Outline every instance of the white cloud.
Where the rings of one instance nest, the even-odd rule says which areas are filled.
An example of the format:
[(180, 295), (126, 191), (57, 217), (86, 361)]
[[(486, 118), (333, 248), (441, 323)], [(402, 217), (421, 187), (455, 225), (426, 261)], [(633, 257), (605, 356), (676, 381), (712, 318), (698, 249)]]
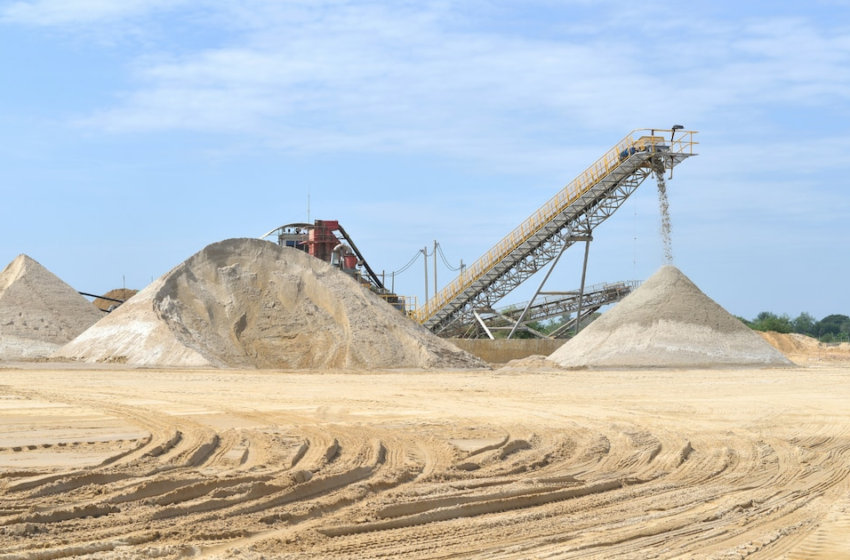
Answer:
[(150, 12), (168, 9), (185, 2), (178, 0), (36, 0), (27, 2), (21, 1), (12, 3), (0, 10), (0, 21), (38, 26), (60, 26), (74, 24), (91, 24), (124, 19), (130, 17), (136, 17)]
[[(416, 12), (361, 5), (308, 16), (301, 11), (284, 11), (299, 23), (280, 21), (272, 28), (266, 27), (247, 33), (242, 44), (141, 63), (137, 76), (140, 88), (127, 94), (122, 104), (94, 115), (88, 123), (114, 131), (183, 129), (253, 134), (280, 148), (317, 150), (352, 149), (357, 151), (426, 150), (465, 158), (497, 153), (521, 155), (517, 160), (538, 159), (541, 147), (523, 148), (529, 136), (559, 135), (564, 130), (622, 121), (617, 117), (632, 111), (627, 103), (662, 106), (665, 102), (652, 94), (623, 97), (623, 82), (651, 93), (662, 84), (633, 71), (615, 49), (583, 44), (509, 37), (480, 32), (448, 30), (439, 10)], [(611, 103), (599, 114), (596, 105), (607, 97)]]
[[(335, 0), (322, 2), (247, 0), (221, 3), (204, 3), (204, 24), (226, 30), (227, 40), (194, 48), (188, 42), (173, 52), (149, 52), (134, 61), (134, 89), (126, 90), (114, 106), (97, 109), (82, 120), (86, 125), (116, 133), (190, 131), (235, 135), (265, 147), (287, 151), (424, 152), (510, 169), (562, 164), (568, 151), (582, 150), (589, 132), (614, 130), (618, 136), (635, 127), (710, 124), (763, 135), (782, 106), (846, 107), (850, 94), (850, 34), (821, 29), (810, 18), (766, 17), (738, 22), (672, 15), (662, 6), (625, 6), (602, 18), (597, 10), (586, 20), (571, 20), (557, 3), (541, 1), (526, 10), (498, 5), (504, 19), (496, 25), (487, 17), (489, 2), (455, 3), (448, 1), (405, 3)], [(4, 10), (6, 20), (59, 23), (133, 17), (174, 6), (175, 2), (130, 0), (122, 3), (92, 0), (16, 2)], [(514, 16), (533, 14), (535, 32), (504, 24)]]

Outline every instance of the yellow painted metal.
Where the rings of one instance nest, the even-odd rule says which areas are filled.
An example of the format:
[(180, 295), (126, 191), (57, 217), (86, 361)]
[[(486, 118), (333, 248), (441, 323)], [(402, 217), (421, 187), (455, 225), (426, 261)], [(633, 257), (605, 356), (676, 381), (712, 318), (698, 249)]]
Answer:
[(636, 129), (628, 135), (571, 182), (514, 230), (476, 261), (465, 269), (465, 271), (410, 316), (422, 324), (473, 284), (567, 208), (581, 196), (621, 165), (620, 153), (629, 153), (632, 148), (636, 151), (652, 151), (654, 146), (661, 144), (666, 146), (665, 155), (681, 153), (693, 154), (694, 146), (698, 144), (693, 138), (696, 131), (675, 130), (678, 137), (669, 142), (668, 137), (673, 138), (673, 130), (653, 129)]
[(408, 316), (413, 316), (417, 313), (418, 303), (417, 296), (408, 296), (392, 294), (375, 294), (389, 303), (394, 307), (398, 307), (400, 306), (403, 313)]

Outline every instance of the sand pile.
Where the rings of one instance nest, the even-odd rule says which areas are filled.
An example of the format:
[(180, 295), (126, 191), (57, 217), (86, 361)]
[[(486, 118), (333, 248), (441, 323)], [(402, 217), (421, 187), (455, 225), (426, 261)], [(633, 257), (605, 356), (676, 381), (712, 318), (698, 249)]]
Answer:
[(482, 361), (431, 334), (335, 268), (300, 251), (255, 239), (232, 239), (210, 245), (151, 284), (61, 350), (56, 355), (92, 362), (119, 361), (143, 365), (281, 368), (336, 368), (487, 367)]
[(790, 359), (798, 362), (826, 360), (831, 361), (845, 361), (850, 360), (850, 344), (846, 343), (834, 344), (823, 343), (814, 338), (802, 334), (796, 333), (758, 332), (761, 337)]
[(11, 360), (41, 358), (49, 356), (57, 349), (77, 336), (101, 318), (102, 313), (75, 290), (30, 257), (22, 254), (13, 260), (0, 274), (0, 359)]
[[(118, 288), (109, 291), (100, 298), (94, 299), (92, 303), (96, 307), (104, 311), (108, 311), (117, 308), (121, 303), (111, 300), (120, 300), (125, 301), (127, 300), (138, 292), (138, 290), (122, 288)], [(101, 299), (103, 298), (111, 298), (109, 299)]]
[(790, 361), (758, 335), (708, 297), (674, 266), (668, 265), (663, 267), (631, 294), (551, 355), (550, 359), (565, 367), (684, 367), (790, 365)]
[(817, 354), (820, 349), (825, 346), (820, 343), (817, 339), (801, 334), (795, 333), (759, 332), (758, 334), (765, 340), (786, 356), (804, 354)]
[(512, 360), (497, 369), (537, 369), (560, 370), (564, 369), (559, 364), (542, 355), (533, 355), (526, 357)]

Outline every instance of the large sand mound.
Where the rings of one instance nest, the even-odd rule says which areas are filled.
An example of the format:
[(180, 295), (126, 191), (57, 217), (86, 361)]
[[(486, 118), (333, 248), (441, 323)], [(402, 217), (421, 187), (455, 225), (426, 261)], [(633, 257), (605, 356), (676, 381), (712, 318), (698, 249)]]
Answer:
[(271, 242), (253, 239), (232, 239), (210, 245), (151, 284), (61, 350), (56, 355), (92, 362), (119, 361), (143, 365), (281, 368), (334, 368), (487, 367), (482, 361), (431, 334), (335, 268), (300, 251), (280, 247)]
[(550, 359), (566, 367), (683, 367), (792, 365), (783, 355), (706, 295), (674, 266), (667, 265), (663, 267), (638, 289), (552, 354)]
[(0, 359), (11, 360), (41, 358), (49, 356), (57, 349), (77, 336), (101, 318), (102, 313), (71, 287), (30, 257), (22, 254), (13, 260), (0, 274)]

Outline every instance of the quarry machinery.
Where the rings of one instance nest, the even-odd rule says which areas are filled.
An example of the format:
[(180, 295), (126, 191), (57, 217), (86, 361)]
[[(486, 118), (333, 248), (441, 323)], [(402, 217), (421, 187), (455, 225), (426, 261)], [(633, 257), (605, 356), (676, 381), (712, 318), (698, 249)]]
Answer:
[(458, 332), (458, 325), (484, 324), (479, 311), (493, 310), (496, 303), (518, 286), (550, 263), (552, 267), (522, 313), (516, 318), (509, 337), (523, 324), (550, 273), (565, 250), (576, 243), (585, 242), (584, 266), (577, 304), (577, 315), (583, 316), (584, 284), (589, 246), (594, 229), (614, 213), (648, 176), (655, 174), (660, 185), (664, 185), (664, 175), (684, 160), (694, 155), (695, 131), (686, 131), (678, 124), (669, 129), (639, 129), (630, 133), (511, 232), (413, 313), (414, 319), (436, 334), (443, 336)]
[[(582, 291), (578, 290), (542, 294), (532, 302), (523, 302), (496, 308), (479, 307), (472, 312), (478, 323), (471, 324), (458, 320), (442, 332), (441, 336), (457, 338), (468, 338), (480, 330), (490, 338), (494, 338), (494, 331), (514, 331), (521, 320), (518, 328), (536, 337), (553, 339), (564, 338), (572, 335), (577, 324), (583, 324), (603, 306), (618, 302), (634, 291), (641, 283), (637, 281), (622, 281), (588, 286)], [(561, 317), (569, 317), (555, 330), (545, 335), (534, 330), (527, 324)]]
[(407, 313), (409, 305), (404, 297), (391, 293), (384, 285), (383, 279), (378, 276), (367, 262), (351, 237), (337, 220), (315, 220), (313, 224), (307, 223), (293, 223), (283, 225), (264, 234), (261, 239), (276, 235), (278, 245), (303, 251), (338, 268), (384, 299), (393, 306)]

